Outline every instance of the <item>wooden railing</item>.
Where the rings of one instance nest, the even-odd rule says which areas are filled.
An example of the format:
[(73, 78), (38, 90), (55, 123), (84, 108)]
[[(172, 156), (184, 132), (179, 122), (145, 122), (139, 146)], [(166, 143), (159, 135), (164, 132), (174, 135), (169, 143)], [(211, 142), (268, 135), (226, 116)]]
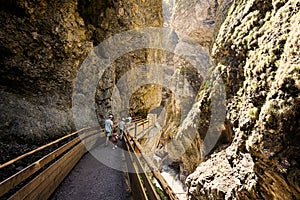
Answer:
[[(102, 138), (104, 142), (104, 131), (98, 126), (94, 127), (88, 127), (75, 132), (54, 141), (22, 155), (12, 160), (0, 165), (0, 170), (1, 170), (25, 158), (65, 140), (69, 139), (70, 141), (23, 169), (0, 183), (0, 198), (17, 200), (24, 199), (48, 199), (55, 190), (76, 164), (86, 152), (94, 147), (98, 139)], [(150, 128), (154, 123), (153, 119), (140, 119), (131, 121), (131, 126), (127, 127), (127, 134), (124, 135), (124, 145), (126, 150), (133, 153), (125, 154), (129, 171), (135, 173), (129, 173), (129, 177), (134, 199), (140, 200), (155, 199), (160, 199), (151, 180), (145, 172), (143, 165), (141, 163), (141, 159), (143, 159), (147, 165), (148, 168), (152, 169), (152, 174), (164, 190), (166, 196), (170, 199), (178, 199), (172, 190), (165, 181), (158, 170), (154, 169), (151, 161), (143, 156), (141, 146), (135, 138)]]
[(133, 196), (132, 195), (133, 199), (138, 200), (157, 199), (157, 200), (161, 199), (159, 195), (157, 193), (154, 186), (149, 178), (145, 172), (137, 156), (134, 152), (134, 148), (132, 144), (129, 140), (129, 136), (128, 135), (124, 135), (124, 142), (125, 150), (132, 152), (133, 153), (125, 153), (125, 155), (127, 163), (129, 181), (131, 188)]
[[(62, 146), (35, 162), (0, 183), (0, 198), (3, 197), (6, 199), (47, 199), (80, 159), (88, 149), (85, 147), (92, 147), (98, 137), (101, 130), (99, 127), (88, 127), (70, 134), (59, 139), (20, 156), (10, 161), (0, 165), (0, 170), (15, 163), (20, 160), (25, 158), (62, 141), (76, 136), (76, 137)], [(21, 184), (20, 190), (15, 188)]]
[(125, 134), (124, 139), (125, 139), (124, 143), (126, 147), (126, 150), (131, 152), (131, 154), (126, 154), (126, 158), (129, 171), (133, 172), (135, 173), (129, 173), (130, 181), (134, 187), (131, 187), (135, 195), (133, 198), (137, 200), (158, 199), (162, 199), (157, 193), (154, 187), (152, 182), (149, 178), (142, 164), (141, 158), (147, 166), (150, 172), (160, 185), (162, 188), (165, 196), (169, 199), (174, 200), (178, 200), (178, 198), (162, 176), (159, 171), (154, 165), (150, 159), (144, 156), (142, 151), (142, 147), (137, 140), (137, 136), (141, 134), (145, 129), (146, 126), (148, 128), (153, 125), (148, 120), (144, 120), (133, 124), (131, 127), (127, 128), (127, 134)]

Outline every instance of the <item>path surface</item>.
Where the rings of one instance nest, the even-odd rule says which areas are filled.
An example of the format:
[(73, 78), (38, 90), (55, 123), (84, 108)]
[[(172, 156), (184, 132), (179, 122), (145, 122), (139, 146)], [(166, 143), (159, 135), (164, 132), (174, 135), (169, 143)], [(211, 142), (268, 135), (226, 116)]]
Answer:
[(124, 200), (128, 199), (127, 197), (125, 175), (120, 169), (126, 166), (124, 164), (125, 162), (121, 155), (121, 150), (117, 149), (113, 150), (111, 146), (105, 147), (102, 145), (97, 147), (90, 152), (85, 155), (74, 168), (71, 172), (65, 179), (55, 192), (50, 199), (53, 200)]

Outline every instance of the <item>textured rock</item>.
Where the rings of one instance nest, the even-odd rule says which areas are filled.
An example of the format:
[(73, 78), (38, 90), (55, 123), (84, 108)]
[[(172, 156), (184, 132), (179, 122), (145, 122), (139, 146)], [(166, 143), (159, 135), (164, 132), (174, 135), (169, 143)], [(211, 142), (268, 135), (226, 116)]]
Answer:
[[(163, 127), (158, 127), (156, 136), (150, 144), (160, 144), (168, 153), (168, 161), (182, 162), (181, 169), (190, 173), (198, 167), (187, 179), (189, 199), (299, 199), (299, 108), (299, 38), (300, 4), (298, 0), (235, 1), (226, 15), (232, 0), (215, 1), (211, 0), (191, 1), (180, 0), (175, 2), (173, 16), (167, 15), (167, 21), (164, 25), (175, 29), (174, 53), (188, 52), (190, 56), (197, 58), (191, 60), (156, 49), (137, 49), (118, 57), (100, 79), (96, 95), (97, 111), (100, 121), (111, 111), (116, 115), (129, 115), (128, 111), (119, 108), (125, 101), (112, 95), (121, 96), (138, 84), (136, 80), (143, 80), (160, 75), (157, 71), (140, 70), (138, 79), (135, 70), (147, 63), (161, 63), (168, 75), (167, 81), (177, 83), (173, 89), (154, 85), (147, 85), (139, 88), (126, 100), (133, 102), (128, 110), (133, 114), (144, 114), (159, 104), (167, 111), (161, 120)], [(92, 48), (111, 36), (129, 30), (147, 26), (162, 27), (163, 21), (161, 1), (101, 1), (97, 0), (45, 1), (16, 0), (3, 3), (0, 9), (0, 67), (1, 159), (9, 159), (4, 151), (12, 143), (24, 143), (39, 144), (74, 130), (71, 108), (72, 104), (71, 99), (73, 83), (81, 63)], [(197, 94), (196, 103), (183, 108), (179, 106), (179, 101), (192, 102), (193, 92)], [(216, 67), (207, 68), (209, 59), (206, 52), (211, 52)], [(111, 49), (117, 52), (130, 41), (120, 41), (120, 45)], [(100, 56), (108, 60), (109, 50), (99, 52)], [(204, 47), (190, 51), (194, 42)], [(192, 93), (183, 87), (187, 83), (193, 88)], [(205, 80), (203, 75), (207, 73), (212, 76), (210, 80)], [(82, 85), (89, 84), (91, 80), (87, 79), (81, 81)], [(214, 115), (217, 107), (221, 109), (220, 115)], [(125, 84), (117, 85), (126, 75)], [(200, 72), (194, 69), (200, 63)], [(158, 39), (149, 43), (162, 43)], [(181, 117), (186, 119), (178, 126)], [(175, 96), (175, 89), (182, 95)], [(26, 144), (26, 150), (34, 147)], [(117, 84), (116, 93), (112, 90)], [(221, 91), (225, 85), (225, 94)], [(83, 97), (87, 94), (79, 94)]]
[[(132, 110), (131, 113), (132, 116), (138, 116), (146, 118), (151, 109), (152, 109), (159, 106), (161, 102), (162, 98), (161, 95), (158, 95), (158, 91), (162, 91), (161, 90), (160, 86), (153, 85), (151, 86), (145, 86), (141, 88), (132, 95), (129, 103)], [(134, 113), (137, 112), (139, 113)]]
[[(174, 143), (168, 146), (168, 152), (170, 152), (171, 157), (182, 162), (184, 173), (191, 173), (203, 159), (203, 139), (209, 127), (211, 113), (209, 104), (211, 101), (209, 92), (203, 92), (198, 94), (201, 84), (203, 89), (210, 82), (208, 74), (209, 73), (210, 59), (209, 54), (214, 38), (215, 31), (220, 25), (221, 17), (225, 16), (228, 8), (232, 1), (228, 0), (224, 1), (212, 1), (208, 0), (194, 1), (174, 1), (174, 6), (172, 16), (170, 22), (170, 27), (173, 28), (178, 35), (178, 41), (174, 52), (178, 54), (189, 55), (182, 58), (174, 54), (173, 61), (175, 70), (179, 71), (179, 74), (184, 76), (192, 87), (194, 94), (193, 98), (189, 106), (185, 106), (181, 113), (175, 115), (173, 122), (167, 121), (164, 128), (165, 143), (175, 139)], [(227, 143), (230, 139), (230, 133), (224, 135), (221, 143)], [(171, 109), (165, 114), (174, 116), (175, 111)], [(186, 94), (179, 98), (182, 99), (190, 96)], [(195, 99), (199, 102), (192, 106)], [(182, 123), (179, 125), (181, 116)], [(204, 79), (205, 83), (203, 84)]]
[[(96, 96), (97, 112), (100, 122), (110, 113), (113, 113), (117, 119), (131, 114), (134, 118), (137, 113), (142, 113), (145, 108), (148, 112), (152, 106), (157, 103), (157, 99), (151, 102), (151, 99), (146, 99), (143, 97), (155, 96), (159, 99), (161, 90), (158, 86), (154, 91), (153, 88), (149, 91), (143, 87), (139, 88), (140, 92), (135, 93), (144, 95), (138, 96), (132, 98), (140, 102), (131, 107), (127, 105), (132, 95), (127, 93), (136, 85), (136, 81), (141, 77), (151, 76), (151, 72), (145, 70), (139, 74), (135, 74), (137, 68), (146, 63), (149, 62), (163, 59), (162, 53), (156, 53), (157, 50), (137, 49), (132, 52), (125, 53), (115, 60), (112, 64), (105, 72), (99, 83)], [(96, 0), (89, 3), (82, 1), (82, 7), (81, 11), (87, 24), (94, 27), (94, 40), (97, 42), (107, 39), (115, 34), (121, 34), (126, 31), (144, 27), (162, 27), (163, 22), (162, 15), (162, 6), (160, 1), (112, 1), (108, 4), (101, 5)], [(123, 48), (131, 45), (130, 41), (122, 41), (113, 47), (115, 52), (122, 51)], [(107, 52), (103, 52), (103, 57), (109, 56)], [(141, 110), (135, 108), (143, 106)]]
[(299, 199), (300, 195), (299, 184), (299, 154), (299, 124), (299, 72), (299, 25), (299, 1), (252, 1), (236, 1), (230, 9), (228, 16), (222, 25), (214, 44), (212, 51), (213, 58), (218, 66), (214, 70), (219, 70), (226, 86), (226, 117), (233, 125), (234, 138), (230, 146), (213, 154), (198, 167), (195, 172), (188, 177), (187, 182), (190, 199)]
[[(72, 93), (74, 81), (77, 75), (78, 69), (90, 50), (104, 40), (113, 35), (131, 29), (147, 26), (162, 26), (161, 4), (156, 1), (101, 1), (97, 0), (91, 1), (78, 0), (64, 1), (49, 1), (43, 0), (36, 2), (24, 0), (17, 0), (4, 2), (0, 10), (0, 22), (1, 26), (0, 35), (0, 56), (1, 96), (5, 97), (0, 99), (1, 109), (1, 130), (0, 139), (8, 144), (16, 140), (20, 143), (31, 143), (44, 142), (49, 139), (53, 139), (74, 130), (74, 125), (72, 117)], [(135, 66), (148, 60), (156, 60), (145, 50), (136, 50), (138, 51), (124, 55), (122, 59), (117, 60), (105, 74), (103, 82), (99, 82), (100, 97), (96, 95), (96, 102), (105, 104), (97, 110), (103, 115), (108, 113), (114, 100), (110, 99), (110, 90), (124, 74)], [(83, 80), (81, 84), (88, 84), (90, 80)], [(78, 94), (83, 97), (87, 94)]]
[(213, 38), (214, 26), (215, 21), (216, 11), (218, 7), (218, 1), (207, 0), (195, 1), (189, 1), (179, 0), (175, 1), (175, 5), (171, 21), (171, 27), (177, 31), (184, 34), (189, 37), (193, 38), (195, 40), (201, 45), (205, 47), (209, 47)]
[(70, 108), (71, 108), (71, 101), (72, 85), (80, 62), (85, 56), (92, 46), (87, 31), (84, 27), (84, 23), (77, 11), (77, 1), (62, 2), (58, 1), (40, 1), (36, 2), (21, 0), (19, 1), (10, 1), (5, 4), (6, 8), (1, 9), (0, 13), (1, 17), (0, 44), (1, 57), (0, 61), (1, 69), (1, 97), (1, 128), (2, 132), (0, 136), (1, 140), (8, 142), (15, 140), (22, 142), (34, 142), (41, 141), (48, 138), (52, 138), (74, 130)]

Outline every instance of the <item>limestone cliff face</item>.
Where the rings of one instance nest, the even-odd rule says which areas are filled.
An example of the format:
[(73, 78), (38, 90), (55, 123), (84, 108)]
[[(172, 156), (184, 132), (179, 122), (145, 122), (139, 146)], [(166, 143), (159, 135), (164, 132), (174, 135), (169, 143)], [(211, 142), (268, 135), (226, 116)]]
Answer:
[[(170, 159), (182, 163), (181, 169), (182, 173), (187, 174), (193, 172), (203, 158), (203, 139), (208, 129), (210, 120), (211, 113), (209, 103), (210, 103), (209, 94), (204, 92), (198, 94), (199, 90), (205, 88), (207, 83), (209, 68), (211, 60), (209, 54), (214, 38), (215, 32), (220, 26), (222, 20), (232, 2), (231, 0), (219, 1), (202, 0), (200, 1), (183, 1), (179, 0), (174, 2), (170, 23), (170, 28), (174, 29), (178, 36), (178, 41), (175, 48), (175, 53), (184, 53), (185, 57), (181, 57), (175, 54), (172, 59), (175, 70), (181, 75), (185, 77), (189, 85), (193, 88), (194, 96), (190, 104), (193, 104), (193, 101), (199, 101), (192, 107), (191, 105), (185, 106), (183, 112), (176, 112), (176, 107), (170, 106), (166, 113), (168, 119), (173, 118), (172, 122), (167, 120), (164, 127), (163, 138), (163, 145), (175, 139), (174, 145), (170, 145), (164, 148), (169, 152)], [(223, 143), (230, 141), (231, 130), (224, 130), (227, 134), (224, 133)], [(181, 99), (189, 97), (183, 90)], [(199, 117), (201, 109), (201, 120)], [(176, 88), (180, 88), (179, 84)], [(177, 82), (183, 82), (179, 80)]]
[(218, 8), (218, 2), (210, 0), (192, 1), (188, 1), (178, 0), (175, 2), (174, 11), (171, 22), (172, 28), (181, 33), (183, 33), (189, 37), (193, 38), (195, 40), (201, 45), (205, 47), (209, 47), (211, 45), (212, 37), (214, 30), (213, 28), (215, 23), (216, 17), (216, 12)]
[(72, 84), (81, 61), (92, 47), (90, 40), (90, 34), (85, 28), (84, 22), (77, 11), (77, 1), (40, 1), (36, 2), (22, 0), (18, 1), (8, 1), (1, 6), (0, 15), (0, 21), (1, 25), (0, 34), (0, 52), (1, 108), (1, 131), (0, 138), (1, 142), (21, 142), (34, 143), (66, 133), (74, 130), (74, 126), (72, 122), (71, 103)]
[[(97, 114), (101, 122), (110, 113), (114, 114), (116, 120), (130, 115), (133, 117), (142, 117), (138, 116), (143, 113), (143, 117), (146, 116), (150, 109), (155, 105), (159, 104), (161, 100), (161, 87), (152, 85), (148, 86), (142, 86), (132, 93), (128, 92), (137, 85), (139, 81), (145, 78), (155, 76), (154, 72), (147, 69), (143, 70), (142, 67), (149, 63), (163, 62), (164, 58), (164, 53), (158, 50), (146, 49), (147, 45), (144, 49), (136, 49), (131, 52), (123, 54), (115, 60), (109, 68), (105, 70), (103, 77), (99, 81), (98, 87), (96, 95)], [(85, 21), (95, 28), (95, 40), (100, 41), (109, 38), (115, 34), (122, 34), (129, 30), (147, 27), (162, 27), (163, 22), (162, 13), (162, 3), (158, 0), (153, 1), (119, 1), (106, 4), (106, 8), (98, 11), (93, 11), (91, 16), (89, 10), (93, 10), (99, 6), (98, 1), (93, 2), (97, 5), (89, 4), (84, 8), (83, 13), (88, 12), (88, 17)], [(131, 45), (131, 41), (125, 41), (123, 40), (113, 47), (116, 52), (121, 51), (124, 47)], [(102, 57), (110, 57), (104, 51)], [(100, 38), (97, 33), (105, 31), (105, 34), (100, 34)], [(97, 23), (90, 19), (98, 19)], [(151, 42), (156, 42), (160, 43), (159, 39), (156, 41), (148, 41)], [(147, 98), (151, 96), (155, 98)]]
[[(216, 65), (212, 70), (223, 80), (226, 90), (226, 117), (227, 122), (226, 129), (231, 123), (233, 134), (233, 140), (229, 146), (218, 149), (203, 162), (198, 167), (187, 179), (188, 190), (190, 199), (300, 199), (299, 176), (299, 116), (299, 71), (300, 29), (299, 22), (300, 18), (299, 1), (262, 1), (252, 0), (250, 1), (235, 1), (231, 7), (227, 16), (219, 31), (212, 50), (212, 55)], [(207, 90), (203, 90), (199, 104), (208, 100), (212, 93)], [(216, 81), (212, 81), (208, 88), (212, 88)], [(200, 110), (198, 114), (204, 114)]]
[[(102, 1), (96, 0), (88, 1), (82, 0), (60, 1), (56, 0), (52, 1), (44, 0), (36, 2), (25, 0), (14, 0), (3, 3), (0, 10), (0, 62), (1, 124), (1, 132), (0, 137), (2, 150), (8, 144), (26, 144), (31, 143), (38, 144), (75, 130), (71, 108), (73, 84), (77, 75), (78, 69), (90, 50), (107, 38), (117, 33), (136, 28), (150, 26), (162, 26), (161, 7), (161, 2), (157, 1)], [(99, 98), (96, 94), (96, 102), (104, 105), (100, 114), (106, 115), (111, 106), (111, 100), (109, 96), (102, 98), (103, 94), (109, 94), (106, 89), (112, 87), (120, 77), (129, 70), (140, 63), (156, 59), (148, 56), (151, 52), (143, 50), (138, 50), (124, 56), (115, 62), (106, 74), (107, 82), (99, 80), (99, 90), (103, 90)], [(7, 159), (4, 150), (0, 158)]]
[[(164, 107), (165, 112), (161, 119), (161, 126), (153, 133), (156, 137), (148, 144), (152, 151), (158, 144), (169, 152), (170, 160), (182, 163), (182, 170), (191, 173), (186, 182), (190, 199), (300, 199), (299, 176), (299, 98), (300, 4), (299, 0), (242, 0), (236, 1), (230, 0), (168, 1), (164, 2), (166, 16), (165, 23), (162, 15), (162, 2), (157, 0), (149, 1), (127, 0), (119, 1), (89, 0), (49, 1), (14, 0), (2, 2), (0, 10), (0, 101), (1, 129), (0, 140), (1, 162), (9, 158), (14, 150), (9, 144), (25, 144), (23, 150), (31, 148), (31, 144), (38, 144), (74, 130), (71, 108), (73, 84), (79, 68), (89, 51), (100, 43), (114, 35), (125, 31), (149, 26), (156, 27), (166, 26), (174, 29), (176, 36), (173, 53), (155, 49), (137, 49), (119, 56), (104, 73), (99, 81), (96, 95), (96, 111), (100, 121), (111, 111), (116, 117), (128, 115), (144, 115), (156, 106)], [(131, 105), (127, 110), (122, 110), (119, 106), (127, 102), (120, 98), (137, 85), (136, 81), (158, 76), (162, 71), (153, 71), (142, 68), (149, 63), (158, 63), (167, 76), (166, 82), (175, 83), (174, 89), (154, 84), (144, 85), (125, 98)], [(109, 60), (109, 53), (103, 50), (100, 55)], [(188, 102), (189, 107), (180, 107), (179, 102)], [(189, 54), (185, 57), (178, 56), (182, 52)], [(161, 39), (156, 39), (151, 43), (161, 43)], [(121, 50), (121, 46), (114, 46), (115, 51)], [(185, 85), (190, 85), (192, 90), (186, 90)], [(126, 41), (120, 41), (120, 45), (127, 45)], [(201, 46), (194, 48), (193, 43)], [(83, 85), (90, 80), (82, 81)], [(125, 81), (118, 85), (124, 77)]]

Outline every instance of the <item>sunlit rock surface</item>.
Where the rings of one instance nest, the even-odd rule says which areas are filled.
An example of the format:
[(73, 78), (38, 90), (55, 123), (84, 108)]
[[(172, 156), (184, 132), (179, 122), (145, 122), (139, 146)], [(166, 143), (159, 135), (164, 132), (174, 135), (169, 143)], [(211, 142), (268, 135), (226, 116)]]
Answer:
[[(222, 21), (232, 1), (228, 0), (224, 1), (183, 1), (179, 0), (174, 2), (171, 19), (169, 25), (178, 35), (178, 41), (173, 59), (174, 67), (180, 74), (184, 74), (189, 84), (193, 89), (193, 100), (187, 104), (183, 104), (185, 109), (181, 113), (177, 114), (177, 119), (176, 123), (165, 123), (165, 144), (168, 143), (165, 148), (170, 154), (170, 161), (181, 162), (181, 173), (186, 174), (193, 172), (202, 160), (204, 156), (203, 153), (203, 140), (209, 128), (211, 115), (210, 106), (211, 98), (209, 92), (203, 90), (210, 80), (209, 69), (212, 64), (210, 56), (211, 47), (214, 40), (214, 36)], [(224, 134), (223, 143), (229, 142), (231, 130), (225, 130), (221, 131), (230, 133)], [(182, 58), (176, 54), (182, 54), (187, 56)], [(169, 110), (166, 115), (174, 113)], [(223, 126), (224, 117), (222, 122), (219, 126)], [(186, 93), (184, 96), (189, 97)], [(194, 100), (196, 102), (193, 106)]]
[[(118, 118), (129, 114), (145, 116), (148, 112), (164, 111), (155, 130), (149, 133), (156, 137), (141, 141), (149, 149), (154, 151), (157, 145), (159, 155), (165, 157), (164, 162), (180, 168), (180, 176), (183, 181), (186, 175), (191, 173), (186, 182), (190, 199), (300, 199), (299, 192), (299, 70), (300, 4), (298, 0), (238, 1), (227, 0), (165, 1), (163, 11), (161, 1), (104, 1), (94, 0), (46, 1), (15, 0), (2, 2), (0, 10), (0, 77), (1, 131), (0, 138), (1, 162), (36, 147), (42, 143), (75, 130), (72, 108), (72, 89), (78, 70), (90, 50), (115, 34), (144, 27), (165, 27), (175, 30), (169, 35), (174, 45), (172, 52), (165, 52), (160, 49), (136, 49), (117, 58), (105, 72), (99, 81), (95, 96), (96, 110), (100, 123), (110, 111)], [(167, 74), (166, 81), (172, 84), (170, 88), (158, 85), (147, 85), (140, 87), (125, 99), (120, 98), (137, 85), (139, 80), (157, 77), (162, 72)], [(142, 70), (148, 63), (158, 63), (165, 71)], [(122, 41), (112, 49), (116, 51), (127, 45), (126, 41)], [(98, 54), (104, 59), (109, 60), (109, 49)], [(151, 44), (163, 42), (158, 34)], [(118, 106), (131, 101), (124, 111)], [(85, 79), (81, 85), (89, 84), (91, 80)], [(177, 55), (187, 53), (186, 58)], [(181, 107), (179, 103), (186, 103), (187, 106)], [(165, 19), (161, 13), (168, 13)]]
[(213, 69), (222, 76), (226, 90), (226, 117), (233, 126), (234, 137), (230, 146), (217, 150), (198, 166), (195, 172), (190, 175), (186, 181), (190, 199), (299, 199), (300, 195), (299, 180), (299, 116), (299, 65), (300, 61), (299, 54), (300, 47), (299, 40), (300, 29), (299, 22), (300, 18), (299, 1), (260, 1), (252, 0), (234, 2), (225, 20), (220, 29), (212, 50), (212, 56), (217, 66)]

